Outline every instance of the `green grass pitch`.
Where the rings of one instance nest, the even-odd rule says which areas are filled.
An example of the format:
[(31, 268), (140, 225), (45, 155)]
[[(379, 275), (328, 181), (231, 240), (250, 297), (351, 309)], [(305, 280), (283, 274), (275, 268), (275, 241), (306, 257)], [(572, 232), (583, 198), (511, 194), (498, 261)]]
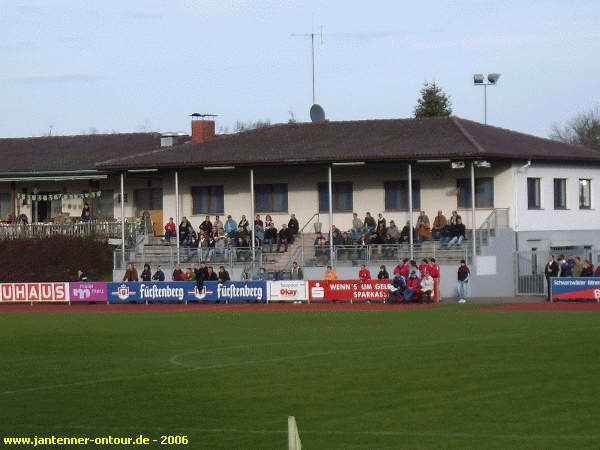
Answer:
[[(407, 310), (360, 311), (14, 312), (0, 312), (0, 438), (18, 436), (135, 437), (187, 436), (189, 449), (287, 449), (287, 416), (295, 415), (304, 449), (447, 448), (600, 448), (600, 315), (594, 312), (540, 311), (473, 311), (457, 306)], [(91, 445), (87, 448), (115, 448)]]

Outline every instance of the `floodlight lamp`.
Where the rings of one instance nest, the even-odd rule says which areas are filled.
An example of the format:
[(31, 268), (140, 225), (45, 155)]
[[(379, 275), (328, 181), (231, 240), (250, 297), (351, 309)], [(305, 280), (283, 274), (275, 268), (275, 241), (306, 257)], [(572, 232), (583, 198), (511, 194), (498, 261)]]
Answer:
[(452, 169), (464, 169), (465, 167), (465, 163), (462, 161), (452, 161), (451, 164)]
[(496, 84), (501, 75), (500, 73), (490, 73), (492, 74), (488, 74), (488, 79), (489, 83), (494, 84)]
[(474, 161), (474, 165), (479, 168), (489, 168), (491, 167), (491, 163), (488, 161), (485, 160), (481, 161)]
[(482, 74), (474, 74), (473, 76), (474, 84), (482, 84), (484, 81), (484, 75)]

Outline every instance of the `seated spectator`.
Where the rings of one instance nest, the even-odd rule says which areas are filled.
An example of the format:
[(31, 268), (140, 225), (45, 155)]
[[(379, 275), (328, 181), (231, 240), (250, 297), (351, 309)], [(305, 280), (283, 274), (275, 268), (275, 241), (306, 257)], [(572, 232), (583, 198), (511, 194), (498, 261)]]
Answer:
[(206, 277), (205, 281), (218, 281), (218, 279), (217, 275), (214, 271), (213, 267), (208, 265)]
[(383, 217), (382, 213), (379, 213), (378, 216), (377, 225), (377, 229), (378, 227), (379, 229), (380, 225), (384, 225), (382, 226), (387, 229), (386, 223), (386, 219)]
[(361, 234), (356, 244), (358, 247), (356, 258), (357, 259), (363, 259), (367, 257), (368, 250), (368, 246), (370, 243), (369, 237), (364, 234)]
[(179, 234), (180, 244), (185, 238), (185, 234), (187, 233), (188, 229), (191, 225), (192, 224), (188, 221), (187, 217), (183, 216), (182, 219), (181, 223), (179, 225)]
[(26, 225), (29, 223), (28, 220), (27, 215), (23, 213), (18, 217), (17, 222)]
[(245, 215), (242, 215), (240, 220), (238, 224), (238, 228), (241, 227), (242, 227), (245, 232), (248, 233), (249, 233), (248, 227), (249, 229), (249, 223)]
[(165, 232), (163, 240), (168, 243), (170, 243), (170, 238), (176, 236), (177, 232), (173, 217), (170, 217), (169, 222), (164, 226)]
[(377, 226), (375, 232), (371, 233), (370, 238), (370, 243), (373, 244), (383, 244), (385, 237), (387, 233), (387, 229), (383, 223), (382, 223)]
[(404, 293), (406, 288), (406, 281), (404, 277), (400, 273), (400, 271), (397, 267), (394, 271), (394, 277), (392, 280), (388, 299), (390, 303), (397, 303), (402, 301), (404, 297)]
[(581, 277), (593, 277), (594, 275), (594, 270), (593, 266), (589, 260), (585, 260), (584, 262), (583, 269), (581, 273)]
[(81, 214), (81, 218), (82, 222), (86, 222), (90, 220), (88, 219), (89, 220), (84, 220), (85, 216), (89, 216), (91, 220), (91, 210), (89, 204), (86, 202), (85, 201)]
[[(272, 278), (273, 281), (279, 281), (283, 280), (283, 273), (278, 266), (274, 270)], [(284, 225), (286, 224), (282, 224), (282, 226)]]
[(387, 228), (387, 232), (391, 237), (394, 242), (395, 243), (399, 242), (401, 234), (394, 221), (395, 220), (391, 220), (389, 223), (389, 227)]
[(181, 269), (180, 265), (176, 265), (174, 270), (172, 274), (172, 280), (175, 281), (184, 281), (185, 279), (185, 274)]
[(239, 226), (237, 227), (237, 231), (235, 234), (235, 238), (240, 237), (242, 238), (244, 242), (248, 243), (250, 240), (250, 236), (248, 232), (241, 226)]
[(265, 229), (268, 229), (270, 224), (273, 224), (274, 226), (274, 223), (270, 215), (266, 215), (265, 218), (265, 223), (264, 225)]
[(421, 282), (421, 302), (430, 303), (433, 295), (434, 295), (434, 280), (429, 272), (425, 272), (425, 274)]
[(132, 263), (128, 263), (127, 269), (123, 278), (122, 281), (132, 282), (136, 282), (139, 280), (137, 271), (133, 265)]
[(383, 244), (384, 245), (383, 250), (383, 255), (386, 257), (392, 257), (394, 254), (396, 249), (395, 246), (396, 245), (394, 241), (389, 233), (387, 233), (384, 239)]
[(409, 277), (406, 281), (406, 289), (404, 295), (405, 300), (408, 302), (419, 298), (420, 286), (420, 282), (416, 275), (415, 271), (411, 271)]
[(236, 242), (235, 249), (236, 260), (239, 261), (247, 261), (250, 255), (249, 254), (248, 246), (246, 242), (240, 237), (239, 236)]
[(380, 270), (377, 278), (380, 280), (385, 280), (389, 279), (389, 275), (386, 269), (386, 267), (387, 266), (383, 265), (381, 267), (380, 265)]
[(324, 276), (324, 280), (337, 280), (337, 274), (335, 270), (331, 268), (333, 267), (328, 265)]
[(315, 249), (315, 256), (318, 258), (322, 256), (327, 256), (328, 249), (327, 246), (327, 242), (322, 233), (318, 233), (316, 238), (315, 239), (314, 243)]
[(448, 243), (446, 247), (451, 248), (455, 244), (459, 246), (462, 242), (465, 236), (466, 229), (460, 217), (459, 217), (456, 224), (452, 226), (452, 237)]
[(574, 260), (574, 264), (572, 270), (572, 276), (575, 277), (580, 277), (583, 269), (583, 265), (582, 264), (580, 256), (576, 256)]
[(367, 233), (371, 233), (375, 230), (377, 226), (374, 218), (372, 217), (370, 212), (367, 212), (364, 221), (364, 232)]
[(264, 237), (264, 229), (262, 225), (255, 225), (255, 229), (253, 230), (255, 238), (255, 245), (259, 247), (263, 247)]
[(228, 237), (224, 239), (225, 244), (224, 245), (224, 258), (227, 262), (229, 259), (231, 255), (234, 259), (236, 254), (235, 249), (236, 241), (233, 241), (232, 238)]
[[(411, 232), (410, 221), (407, 221), (400, 234), (400, 243), (410, 243), (410, 234)], [(413, 239), (414, 237), (415, 229), (412, 230), (413, 234)]]
[(213, 254), (217, 257), (223, 258), (226, 257), (226, 252), (227, 242), (225, 236), (224, 238), (224, 233), (223, 229), (218, 231), (218, 236), (215, 237), (214, 242), (214, 250)]
[(226, 221), (224, 225), (224, 230), (231, 238), (235, 238), (236, 233), (238, 230), (238, 226), (235, 220), (233, 220), (231, 215), (228, 215)]
[(192, 270), (191, 268), (187, 268), (185, 274), (185, 281), (196, 281), (196, 275)]
[(192, 226), (190, 224), (184, 235), (184, 238), (182, 243), (184, 248), (192, 247), (197, 248), (198, 246), (198, 237)]
[(410, 273), (414, 272), (416, 276), (419, 280), (422, 278), (422, 274), (418, 267), (417, 266), (416, 262), (413, 260), (412, 259), (409, 263), (409, 273)]
[(229, 275), (228, 271), (226, 271), (224, 266), (220, 266), (217, 280), (220, 284), (221, 283), (227, 282), (231, 280)]
[(433, 239), (439, 239), (442, 231), (444, 227), (446, 227), (447, 223), (447, 219), (446, 218), (443, 214), (441, 210), (438, 210), (437, 215), (434, 220), (432, 230), (432, 235)]
[(332, 240), (333, 244), (335, 247), (336, 248), (342, 245), (343, 243), (343, 239), (339, 232), (340, 231), (336, 229), (332, 234)]
[(151, 281), (152, 275), (149, 264), (144, 264), (144, 268), (141, 274), (141, 277), (142, 281)]
[(457, 211), (452, 211), (452, 214), (450, 218), (449, 223), (451, 225), (455, 225), (457, 224), (459, 219), (461, 219), (461, 216), (457, 214)]
[(273, 250), (273, 244), (277, 242), (277, 230), (274, 226), (274, 225), (271, 220), (269, 225), (264, 234), (264, 241), (265, 245), (269, 244), (269, 251), (272, 252)]
[[(16, 222), (16, 220), (15, 216), (12, 215), (14, 214), (8, 214), (7, 219), (7, 223), (12, 223)], [(64, 219), (64, 216), (63, 217)]]
[(195, 268), (194, 264), (192, 264), (192, 268), (196, 275), (196, 285), (199, 291), (201, 291), (202, 290), (204, 281), (207, 279), (208, 275), (208, 268), (207, 268), (205, 263), (201, 261), (199, 268)]
[(421, 211), (417, 220), (417, 238), (420, 243), (425, 240), (429, 240), (431, 238), (430, 229), (430, 224), (428, 216), (426, 215), (424, 211)]
[(256, 279), (260, 281), (267, 281), (268, 277), (267, 276), (266, 271), (264, 267), (259, 268), (259, 272)]
[(341, 241), (340, 248), (338, 252), (339, 257), (347, 256), (351, 253), (354, 243), (348, 232), (344, 232), (342, 235), (342, 239)]
[[(53, 221), (54, 223), (59, 224), (65, 223), (65, 218), (62, 212), (63, 211), (59, 211)], [(7, 221), (8, 223), (12, 223), (14, 220), (14, 218), (9, 214)]]
[(368, 270), (364, 264), (361, 265), (361, 270), (360, 270), (358, 275), (360, 280), (362, 281), (366, 281), (371, 279), (371, 275), (369, 270)]
[(246, 282), (251, 281), (251, 277), (248, 268), (244, 268), (241, 275), (241, 281)]
[(90, 281), (87, 276), (85, 272), (83, 270), (79, 269), (77, 272), (77, 280), (80, 282), (88, 282)]
[(91, 221), (91, 217), (90, 212), (88, 209), (86, 212), (85, 210), (83, 217), (81, 218), (81, 222), (86, 223), (92, 222)]
[(303, 280), (303, 272), (296, 261), (294, 261), (293, 264), (292, 269), (290, 273), (290, 279), (293, 280)]
[(292, 213), (289, 220), (288, 224), (288, 228), (290, 235), (290, 243), (292, 243), (299, 231), (299, 223), (295, 216), (296, 215)]
[(207, 236), (212, 235), (213, 233), (213, 226), (210, 220), (210, 216), (205, 216), (205, 220), (201, 223), (200, 228), (201, 230), (205, 232)]
[(208, 254), (209, 254), (208, 250), (209, 246), (209, 239), (206, 233), (207, 232), (202, 231), (198, 242), (198, 247), (200, 255), (200, 259), (203, 260), (208, 259)]
[(449, 224), (448, 224), (444, 227), (443, 227), (440, 233), (440, 237), (439, 237), (441, 245), (447, 245), (450, 240), (452, 239), (453, 227)]
[(284, 252), (287, 252), (288, 246), (288, 244), (290, 240), (290, 234), (286, 224), (285, 223), (280, 227), (282, 227), (279, 232), (278, 235), (277, 248), (276, 250), (278, 254), (282, 245), (284, 246)]
[(220, 216), (216, 215), (218, 216), (215, 216), (215, 220), (213, 223), (213, 227), (216, 227), (218, 231), (224, 230), (224, 225), (222, 221), (220, 221)]
[(160, 266), (158, 266), (156, 271), (152, 277), (152, 280), (161, 282), (165, 281), (165, 276)]
[(351, 236), (354, 241), (358, 240), (360, 235), (360, 234), (364, 232), (363, 229), (364, 225), (362, 220), (358, 218), (358, 214), (357, 213), (353, 213), (352, 227), (351, 232)]
[(264, 228), (264, 224), (262, 220), (261, 221), (261, 217), (258, 213), (255, 218), (255, 223), (254, 221), (255, 227), (259, 225)]

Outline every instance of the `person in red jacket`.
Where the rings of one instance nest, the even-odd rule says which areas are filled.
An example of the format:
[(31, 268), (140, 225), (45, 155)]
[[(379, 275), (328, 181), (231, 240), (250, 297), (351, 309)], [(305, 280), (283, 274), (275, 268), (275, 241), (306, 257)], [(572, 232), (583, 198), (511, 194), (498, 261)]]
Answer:
[(363, 264), (362, 266), (361, 264), (361, 270), (360, 270), (358, 275), (360, 280), (363, 281), (369, 280), (371, 279), (371, 275), (369, 270), (365, 268), (367, 267)]
[(421, 274), (422, 279), (423, 278), (426, 272), (432, 273), (431, 272), (431, 267), (427, 258), (423, 258), (420, 265), (418, 267)]
[(176, 265), (174, 270), (172, 276), (173, 281), (185, 281), (185, 272), (182, 271), (180, 265)]
[(172, 217), (168, 220), (170, 221), (165, 225), (164, 229), (165, 229), (164, 241), (168, 243), (170, 243), (170, 238), (176, 236), (176, 226), (174, 222), (174, 219)]
[(408, 279), (409, 274), (410, 266), (408, 263), (408, 259), (407, 258), (403, 258), (401, 266), (399, 263), (398, 269), (400, 270), (400, 275), (404, 277), (406, 279)]
[(406, 289), (404, 293), (405, 300), (408, 302), (414, 299), (419, 299), (420, 285), (419, 280), (416, 275), (416, 272), (412, 271), (409, 277), (406, 282)]
[(440, 286), (441, 278), (440, 280), (441, 274), (440, 267), (436, 262), (435, 258), (430, 258), (430, 269), (429, 271), (431, 276), (434, 280), (435, 285), (437, 285), (437, 301), (441, 301), (442, 299), (441, 295)]

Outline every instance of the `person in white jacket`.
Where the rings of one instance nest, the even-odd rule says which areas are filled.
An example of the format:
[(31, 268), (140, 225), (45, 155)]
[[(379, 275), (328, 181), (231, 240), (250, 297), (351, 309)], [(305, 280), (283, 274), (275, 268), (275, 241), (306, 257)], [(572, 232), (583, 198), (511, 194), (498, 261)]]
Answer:
[(425, 272), (425, 274), (421, 282), (421, 302), (425, 302), (430, 303), (432, 298), (434, 295), (434, 280), (429, 272)]

